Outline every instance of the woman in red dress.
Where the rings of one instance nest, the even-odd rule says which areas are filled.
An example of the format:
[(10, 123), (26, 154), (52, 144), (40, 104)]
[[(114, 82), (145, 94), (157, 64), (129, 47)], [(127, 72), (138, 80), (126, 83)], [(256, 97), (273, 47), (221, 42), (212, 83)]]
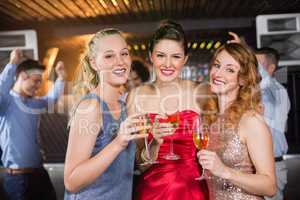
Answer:
[[(149, 54), (157, 80), (150, 84), (143, 85), (131, 91), (128, 98), (128, 115), (144, 113), (148, 114), (150, 122), (154, 124), (154, 128), (151, 135), (148, 139), (150, 152), (148, 153), (144, 145), (138, 145), (140, 150), (138, 154), (141, 158), (142, 162), (155, 160), (159, 162), (153, 164), (143, 165), (144, 171), (139, 180), (135, 189), (135, 195), (138, 200), (204, 200), (208, 199), (208, 193), (206, 181), (198, 181), (194, 179), (201, 175), (201, 166), (197, 163), (196, 156), (197, 151), (193, 143), (192, 133), (194, 120), (199, 117), (201, 99), (201, 95), (206, 87), (187, 80), (181, 80), (179, 76), (182, 68), (188, 59), (187, 52), (187, 42), (182, 27), (178, 24), (174, 22), (165, 22), (155, 32), (149, 45)], [(175, 116), (179, 122), (175, 129), (170, 125)], [(169, 115), (167, 119), (164, 118)]]

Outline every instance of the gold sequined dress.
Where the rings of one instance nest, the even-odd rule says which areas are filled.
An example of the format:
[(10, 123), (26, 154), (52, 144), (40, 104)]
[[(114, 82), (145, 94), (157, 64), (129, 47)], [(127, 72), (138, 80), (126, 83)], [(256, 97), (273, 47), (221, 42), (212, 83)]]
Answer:
[[(254, 165), (251, 161), (248, 150), (247, 145), (241, 142), (238, 134), (236, 129), (232, 128), (227, 128), (226, 131), (218, 131), (218, 129), (212, 130), (210, 136), (210, 142), (208, 149), (216, 152), (224, 164), (232, 168), (242, 171), (242, 172), (251, 174), (255, 173)], [(227, 180), (220, 178), (214, 176), (208, 173), (209, 177), (210, 177), (207, 181), (209, 186), (210, 194), (210, 200), (263, 200), (263, 197), (258, 196), (247, 193), (246, 191), (234, 185)]]

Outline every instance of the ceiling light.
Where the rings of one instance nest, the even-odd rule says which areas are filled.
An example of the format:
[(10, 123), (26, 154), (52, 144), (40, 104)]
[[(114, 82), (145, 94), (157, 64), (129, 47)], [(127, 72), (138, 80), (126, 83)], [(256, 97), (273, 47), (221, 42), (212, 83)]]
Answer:
[(202, 42), (201, 43), (199, 47), (202, 49), (204, 49), (206, 45), (206, 42), (204, 41)]
[(116, 0), (111, 0), (112, 4), (116, 7), (118, 7), (118, 4)]
[(194, 42), (192, 46), (193, 49), (196, 49), (198, 44), (196, 43), (198, 42)]
[(206, 48), (207, 50), (211, 49), (212, 45), (213, 45), (213, 41), (211, 41), (207, 44)]
[(221, 46), (221, 42), (219, 41), (217, 41), (214, 45), (215, 50), (216, 49), (220, 47)]
[(142, 43), (141, 48), (142, 50), (146, 50), (146, 46), (143, 44)]
[(129, 0), (123, 0), (126, 5), (129, 6), (130, 3)]
[(139, 46), (138, 45), (135, 45), (133, 46), (134, 50), (137, 50), (135, 51), (139, 50)]
[(102, 6), (103, 8), (107, 9), (108, 7), (104, 0), (98, 0), (98, 1)]

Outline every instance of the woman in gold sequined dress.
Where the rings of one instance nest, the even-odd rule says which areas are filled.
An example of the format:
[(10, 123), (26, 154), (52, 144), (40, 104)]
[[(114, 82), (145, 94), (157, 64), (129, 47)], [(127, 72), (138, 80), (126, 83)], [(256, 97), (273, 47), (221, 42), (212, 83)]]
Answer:
[(210, 125), (210, 136), (209, 145), (207, 150), (202, 150), (197, 154), (200, 164), (208, 171), (206, 176), (209, 186), (211, 200), (256, 200), (263, 199), (263, 196), (271, 196), (275, 194), (276, 190), (276, 183), (275, 176), (271, 134), (262, 117), (259, 113), (261, 111), (259, 83), (260, 79), (257, 69), (257, 61), (254, 54), (248, 49), (237, 43), (230, 43), (223, 46), (216, 51), (213, 57), (210, 72), (210, 85), (212, 94), (217, 97), (209, 100), (206, 106), (207, 112), (203, 116), (204, 121)]

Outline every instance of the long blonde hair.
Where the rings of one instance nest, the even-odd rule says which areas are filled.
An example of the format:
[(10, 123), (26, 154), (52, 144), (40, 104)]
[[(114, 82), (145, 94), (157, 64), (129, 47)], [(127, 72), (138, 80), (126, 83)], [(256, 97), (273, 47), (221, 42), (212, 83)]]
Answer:
[[(238, 77), (241, 82), (237, 98), (225, 112), (225, 118), (226, 122), (230, 123), (236, 126), (244, 113), (249, 110), (255, 110), (259, 111), (260, 108), (261, 96), (259, 85), (261, 78), (260, 74), (258, 72), (258, 63), (254, 53), (249, 49), (240, 44), (234, 43), (229, 43), (231, 44), (226, 44), (221, 47), (214, 53), (210, 67), (211, 67), (217, 56), (223, 51), (225, 51), (231, 55), (240, 65), (240, 69)], [(211, 93), (212, 97), (209, 99), (204, 107), (204, 122), (210, 124), (216, 121), (218, 117), (218, 111), (219, 111), (217, 99), (215, 95)]]
[(91, 66), (90, 59), (96, 56), (99, 44), (99, 40), (105, 36), (117, 34), (123, 37), (122, 32), (117, 29), (111, 28), (106, 28), (108, 29), (103, 29), (97, 32), (88, 43), (87, 47), (79, 66), (76, 71), (75, 79), (74, 84), (72, 91), (73, 97), (73, 102), (75, 102), (72, 109), (70, 113), (70, 118), (69, 125), (74, 115), (79, 102), (81, 98), (85, 95), (89, 93), (100, 84), (100, 79), (97, 71)]

